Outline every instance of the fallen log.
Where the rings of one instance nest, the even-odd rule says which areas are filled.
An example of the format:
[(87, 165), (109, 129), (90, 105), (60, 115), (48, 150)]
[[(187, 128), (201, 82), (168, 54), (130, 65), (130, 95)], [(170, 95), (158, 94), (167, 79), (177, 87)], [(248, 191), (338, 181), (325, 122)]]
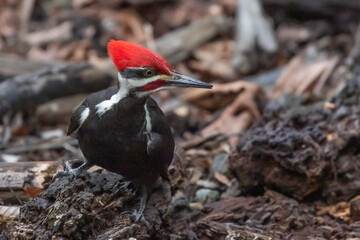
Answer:
[(110, 86), (113, 78), (107, 73), (92, 68), (90, 64), (86, 63), (82, 63), (82, 64), (43, 68), (33, 73), (17, 76), (0, 83), (0, 120), (4, 117), (5, 114), (14, 114), (30, 107), (39, 105), (53, 99), (79, 93), (92, 92), (100, 90)]
[(59, 162), (53, 161), (42, 161), (38, 162), (20, 162), (14, 163), (0, 162), (0, 199), (5, 203), (9, 203), (13, 204), (28, 200), (34, 197), (41, 192), (46, 188), (47, 188), (54, 173), (63, 170), (62, 166)]
[[(36, 198), (29, 201), (22, 206), (18, 222), (11, 226), (9, 231), (10, 239), (19, 239), (20, 235), (24, 239), (88, 239), (89, 236), (95, 236), (99, 239), (167, 239), (166, 230), (163, 229), (167, 221), (165, 217), (168, 212), (168, 207), (171, 201), (171, 192), (169, 183), (164, 181), (160, 181), (149, 198), (144, 216), (147, 221), (139, 221), (135, 222), (131, 217), (132, 212), (138, 208), (139, 202), (133, 186), (127, 182), (118, 174), (108, 172), (106, 173), (88, 173), (76, 178), (69, 176), (62, 177), (49, 186), (49, 188)], [(27, 232), (23, 229), (33, 229)], [(35, 225), (37, 228), (30, 228)]]
[(1, 76), (10, 77), (17, 75), (28, 73), (32, 72), (44, 67), (50, 67), (52, 66), (64, 64), (64, 63), (59, 62), (55, 62), (55, 61), (51, 63), (47, 62), (41, 62), (28, 59), (24, 58), (11, 54), (7, 54), (1, 53), (0, 56), (0, 74)]

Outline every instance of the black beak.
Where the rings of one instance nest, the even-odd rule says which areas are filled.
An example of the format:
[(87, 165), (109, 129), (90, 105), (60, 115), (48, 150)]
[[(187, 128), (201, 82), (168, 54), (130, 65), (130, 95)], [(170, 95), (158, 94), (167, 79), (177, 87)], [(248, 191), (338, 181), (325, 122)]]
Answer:
[(170, 76), (172, 77), (166, 81), (168, 86), (180, 87), (183, 88), (202, 88), (211, 89), (213, 86), (209, 84), (195, 79), (178, 73), (172, 72)]

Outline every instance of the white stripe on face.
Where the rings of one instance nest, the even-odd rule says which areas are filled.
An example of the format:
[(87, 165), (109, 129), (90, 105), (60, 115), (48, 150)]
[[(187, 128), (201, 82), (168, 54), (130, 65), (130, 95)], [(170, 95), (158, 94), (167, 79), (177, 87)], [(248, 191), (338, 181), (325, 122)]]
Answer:
[[(100, 116), (102, 116), (105, 112), (109, 110), (122, 99), (128, 95), (130, 90), (134, 88), (137, 88), (145, 86), (145, 85), (158, 80), (161, 79), (165, 79), (169, 76), (165, 75), (156, 75), (152, 77), (139, 79), (127, 79), (123, 77), (119, 72), (118, 75), (118, 79), (120, 87), (119, 91), (115, 94), (108, 100), (105, 100), (96, 105), (96, 113)], [(160, 88), (153, 90), (145, 92), (140, 92), (136, 94), (136, 96), (141, 97), (148, 95), (153, 92), (158, 91), (164, 89), (166, 89), (166, 87), (160, 87)]]

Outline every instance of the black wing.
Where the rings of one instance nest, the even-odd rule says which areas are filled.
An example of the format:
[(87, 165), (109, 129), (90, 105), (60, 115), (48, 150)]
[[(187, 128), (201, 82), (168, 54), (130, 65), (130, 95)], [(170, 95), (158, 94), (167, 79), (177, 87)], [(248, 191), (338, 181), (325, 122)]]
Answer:
[(81, 115), (85, 110), (87, 107), (87, 101), (85, 100), (74, 112), (70, 120), (69, 129), (68, 127), (67, 135), (76, 138), (76, 136), (77, 132), (80, 127), (80, 123)]
[(102, 101), (110, 99), (112, 95), (114, 95), (118, 90), (118, 86), (114, 86), (107, 89), (97, 92), (94, 93), (88, 96), (83, 102), (74, 112), (70, 120), (70, 122), (67, 134), (69, 137), (69, 135), (76, 138), (76, 137), (78, 130), (81, 126), (80, 120), (83, 112), (87, 108), (89, 108), (89, 113), (90, 115), (92, 111), (95, 111), (95, 106)]
[(150, 111), (151, 122), (152, 126), (151, 139), (150, 145), (148, 147), (148, 154), (157, 168), (160, 170), (160, 175), (167, 175), (167, 169), (171, 162), (173, 157), (174, 147), (175, 144), (174, 141), (170, 126), (168, 124), (167, 120), (165, 116), (155, 101), (150, 97), (149, 98), (146, 103), (149, 111)]

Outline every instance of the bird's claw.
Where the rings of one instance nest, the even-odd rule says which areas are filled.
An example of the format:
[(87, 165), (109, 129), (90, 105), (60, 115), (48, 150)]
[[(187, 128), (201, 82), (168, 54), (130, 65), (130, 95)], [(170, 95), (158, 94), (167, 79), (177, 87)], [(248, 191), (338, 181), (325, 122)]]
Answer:
[(131, 218), (132, 218), (134, 222), (140, 222), (144, 224), (147, 228), (147, 229), (151, 230), (152, 228), (150, 224), (146, 219), (143, 214), (143, 212), (135, 210), (131, 213)]
[(57, 171), (54, 175), (52, 179), (52, 183), (53, 182), (57, 179), (66, 176), (78, 177), (80, 174), (88, 164), (87, 163), (83, 163), (83, 164), (76, 168), (72, 168), (71, 164), (70, 166), (70, 161), (67, 161), (65, 164), (65, 170), (63, 171)]
[(130, 218), (135, 222), (137, 222), (142, 218), (144, 218), (145, 219), (143, 215), (143, 212), (136, 210), (132, 211), (134, 212), (129, 211), (125, 211), (121, 213), (121, 215), (126, 214), (130, 214)]
[(52, 183), (56, 181), (57, 179), (65, 176), (69, 176), (71, 174), (67, 171), (57, 171), (53, 176), (51, 182)]
[(125, 211), (121, 213), (121, 215), (124, 214), (130, 214), (130, 218), (135, 222), (140, 222), (144, 224), (147, 228), (147, 229), (151, 230), (152, 228), (150, 224), (146, 219), (144, 216), (143, 212), (136, 210), (132, 211), (134, 212), (129, 211)]
[(132, 214), (132, 217), (136, 218), (133, 220), (136, 222), (138, 222), (140, 218), (145, 218), (143, 216), (143, 212), (142, 212), (135, 210), (134, 211)]

